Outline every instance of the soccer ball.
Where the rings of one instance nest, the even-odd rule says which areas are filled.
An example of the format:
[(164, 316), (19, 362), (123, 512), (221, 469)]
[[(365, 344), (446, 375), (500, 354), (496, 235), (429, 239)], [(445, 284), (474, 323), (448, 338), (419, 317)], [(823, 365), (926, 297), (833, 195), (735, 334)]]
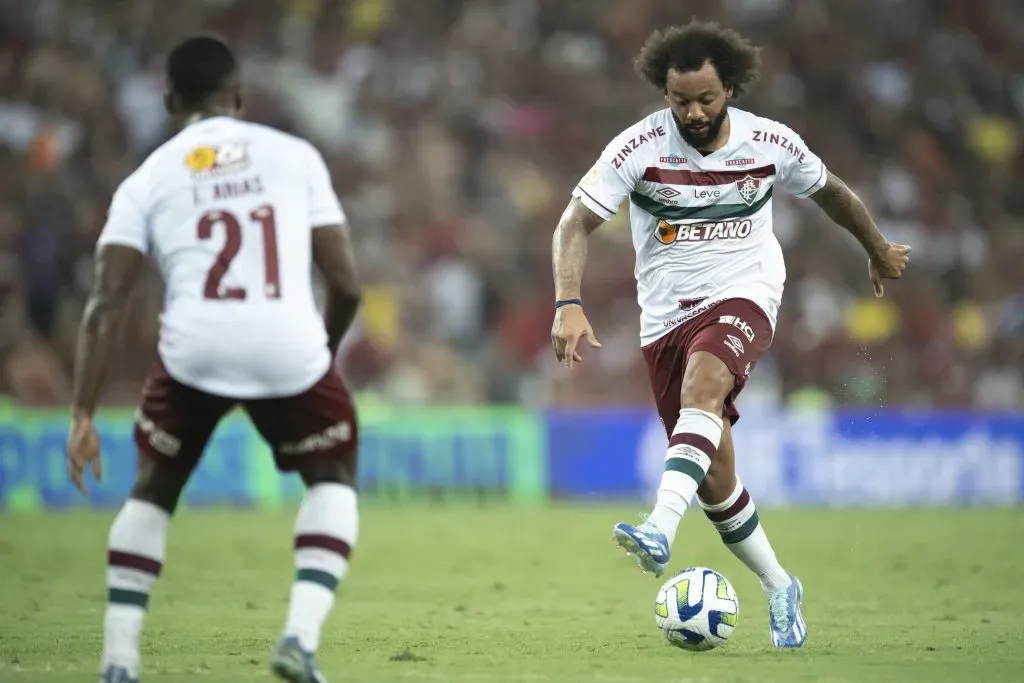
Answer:
[(681, 571), (664, 583), (657, 595), (655, 606), (656, 623), (671, 644), (686, 650), (701, 651), (713, 649), (725, 643), (737, 625), (739, 607), (737, 595), (729, 581), (716, 571), (701, 567), (692, 567)]

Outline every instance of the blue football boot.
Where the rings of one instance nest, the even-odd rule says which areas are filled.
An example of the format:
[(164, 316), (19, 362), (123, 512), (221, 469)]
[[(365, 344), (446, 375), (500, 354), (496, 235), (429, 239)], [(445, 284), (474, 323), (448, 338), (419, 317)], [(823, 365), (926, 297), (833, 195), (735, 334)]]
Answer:
[(802, 583), (795, 577), (791, 575), (791, 583), (789, 587), (768, 592), (770, 637), (773, 645), (782, 648), (796, 648), (803, 646), (807, 633), (807, 628), (801, 612), (801, 605), (803, 597)]
[(102, 674), (100, 678), (100, 683), (139, 683), (139, 679), (131, 676), (126, 668), (110, 664)]
[(327, 683), (327, 679), (321, 674), (316, 665), (314, 655), (302, 649), (297, 638), (293, 636), (283, 636), (273, 650), (271, 662), (271, 669), (278, 678), (289, 683)]
[(629, 554), (634, 554), (642, 571), (652, 573), (657, 577), (661, 577), (665, 571), (670, 559), (670, 549), (667, 536), (648, 520), (637, 526), (619, 522), (613, 529), (613, 540)]

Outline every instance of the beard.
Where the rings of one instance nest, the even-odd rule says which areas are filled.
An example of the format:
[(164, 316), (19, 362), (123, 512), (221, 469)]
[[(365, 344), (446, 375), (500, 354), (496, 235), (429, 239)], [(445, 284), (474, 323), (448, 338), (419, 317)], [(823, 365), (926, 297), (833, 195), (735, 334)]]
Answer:
[(707, 127), (696, 132), (693, 127), (680, 121), (677, 116), (677, 121), (678, 127), (682, 136), (687, 143), (696, 149), (699, 150), (712, 144), (718, 136), (728, 114), (728, 106), (724, 105), (718, 115), (712, 120), (707, 123)]

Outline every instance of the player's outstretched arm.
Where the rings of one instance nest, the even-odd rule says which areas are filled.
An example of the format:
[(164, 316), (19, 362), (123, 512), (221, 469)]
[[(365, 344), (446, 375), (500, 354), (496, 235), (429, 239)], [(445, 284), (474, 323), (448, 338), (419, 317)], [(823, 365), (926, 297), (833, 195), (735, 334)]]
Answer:
[(879, 230), (875, 224), (862, 200), (835, 174), (828, 172), (827, 181), (821, 189), (810, 196), (833, 221), (851, 233), (863, 246), (869, 257), (869, 274), (876, 296), (882, 296), (883, 292), (882, 279), (898, 279), (908, 265), (910, 246), (890, 243)]
[(327, 290), (327, 301), (324, 314), (329, 346), (332, 356), (337, 354), (340, 343), (355, 317), (361, 300), (361, 289), (359, 285), (354, 251), (347, 223), (315, 227), (312, 233), (313, 261), (323, 276)]
[(555, 317), (552, 330), (552, 346), (557, 359), (569, 368), (575, 363), (583, 360), (576, 350), (579, 340), (584, 337), (592, 347), (601, 347), (583, 311), (581, 296), (581, 284), (587, 257), (587, 242), (590, 234), (603, 223), (604, 219), (593, 212), (577, 198), (573, 198), (563, 213), (553, 235), (552, 256), (556, 301)]

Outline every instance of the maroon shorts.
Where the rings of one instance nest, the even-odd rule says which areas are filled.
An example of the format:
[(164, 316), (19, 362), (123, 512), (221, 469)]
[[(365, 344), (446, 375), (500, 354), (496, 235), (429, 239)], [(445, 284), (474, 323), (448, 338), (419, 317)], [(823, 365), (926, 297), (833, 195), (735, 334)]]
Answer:
[(213, 395), (185, 385), (170, 377), (162, 362), (158, 360), (145, 381), (133, 436), (140, 452), (149, 457), (190, 471), (198, 464), (208, 441), (221, 419), (236, 406), (241, 405), (262, 437), (271, 447), (279, 471), (296, 471), (315, 459), (356, 458), (358, 440), (356, 414), (351, 397), (338, 372), (333, 366), (323, 378), (307, 390), (294, 396), (257, 399), (241, 399)]
[(699, 315), (677, 326), (664, 336), (641, 349), (648, 368), (650, 380), (658, 411), (667, 433), (670, 437), (680, 412), (682, 381), (689, 356), (696, 351), (709, 352), (724, 362), (735, 376), (735, 386), (725, 400), (724, 417), (734, 424), (739, 420), (739, 413), (735, 405), (735, 399), (742, 390), (752, 369), (770, 346), (772, 339), (772, 326), (761, 308), (749, 300), (736, 298), (722, 301)]

